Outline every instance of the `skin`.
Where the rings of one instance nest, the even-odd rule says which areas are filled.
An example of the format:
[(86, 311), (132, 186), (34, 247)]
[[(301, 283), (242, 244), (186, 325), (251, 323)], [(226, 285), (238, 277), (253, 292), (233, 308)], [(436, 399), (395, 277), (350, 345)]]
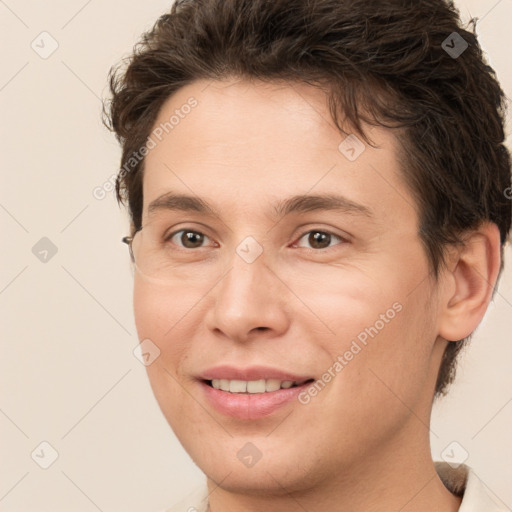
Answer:
[[(461, 500), (447, 491), (435, 473), (430, 453), (429, 426), (436, 377), (446, 343), (468, 336), (480, 322), (489, 303), (499, 267), (499, 233), (495, 224), (485, 224), (468, 235), (467, 247), (450, 251), (448, 264), (436, 283), (418, 234), (418, 215), (412, 195), (401, 179), (394, 133), (384, 128), (372, 128), (367, 132), (379, 148), (367, 147), (355, 161), (349, 161), (337, 148), (345, 136), (334, 127), (323, 92), (307, 85), (251, 82), (232, 79), (221, 82), (197, 81), (177, 91), (162, 107), (154, 127), (165, 121), (193, 95), (199, 104), (146, 155), (143, 224), (149, 224), (148, 204), (167, 191), (202, 197), (217, 209), (218, 217), (179, 211), (160, 212), (151, 225), (155, 228), (191, 229), (207, 235), (200, 249), (183, 247), (183, 239), (174, 236), (166, 284), (135, 272), (134, 309), (139, 340), (148, 338), (160, 348), (160, 357), (147, 367), (150, 384), (165, 417), (188, 453), (207, 476), (212, 511), (247, 511), (456, 511)], [(205, 369), (223, 363), (241, 366), (261, 364), (320, 379), (363, 329), (373, 325), (396, 302), (403, 308), (306, 406), (294, 400), (267, 417), (255, 420), (229, 418), (214, 410), (205, 399), (196, 376)], [(372, 210), (373, 218), (325, 209), (281, 218), (272, 213), (273, 204), (294, 194), (338, 193)], [(246, 236), (254, 236), (264, 251), (252, 264), (243, 260), (235, 250)], [(262, 458), (249, 469), (236, 456), (247, 441), (255, 444)], [(323, 249), (311, 245), (310, 230), (333, 233)]]

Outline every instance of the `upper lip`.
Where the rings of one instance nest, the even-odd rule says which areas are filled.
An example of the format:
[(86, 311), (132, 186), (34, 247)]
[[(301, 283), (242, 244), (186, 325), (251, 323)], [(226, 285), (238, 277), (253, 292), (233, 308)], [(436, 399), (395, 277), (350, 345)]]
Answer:
[(283, 381), (303, 382), (311, 379), (314, 377), (294, 374), (280, 369), (264, 366), (253, 366), (244, 368), (227, 365), (220, 365), (206, 369), (197, 377), (204, 380), (220, 379), (254, 381), (264, 379), (275, 379)]

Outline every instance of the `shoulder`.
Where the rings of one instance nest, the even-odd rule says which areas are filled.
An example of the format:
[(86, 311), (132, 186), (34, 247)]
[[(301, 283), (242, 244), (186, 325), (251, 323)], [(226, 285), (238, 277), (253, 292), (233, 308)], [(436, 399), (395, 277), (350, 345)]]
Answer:
[[(465, 464), (461, 464), (456, 467), (451, 466), (445, 462), (435, 461), (435, 468), (441, 480), (447, 489), (454, 494), (463, 498), (458, 512), (507, 512), (509, 509), (495, 501), (488, 492), (484, 483), (477, 475), (473, 469)], [(158, 512), (207, 512), (208, 504), (208, 493), (206, 483), (197, 488), (173, 506), (172, 507)]]
[(456, 495), (462, 497), (462, 502), (458, 512), (506, 512), (507, 508), (493, 500), (484, 483), (476, 474), (474, 470), (465, 464), (461, 464), (456, 467), (452, 467), (448, 463), (436, 461), (435, 464), (435, 469), (446, 488)]

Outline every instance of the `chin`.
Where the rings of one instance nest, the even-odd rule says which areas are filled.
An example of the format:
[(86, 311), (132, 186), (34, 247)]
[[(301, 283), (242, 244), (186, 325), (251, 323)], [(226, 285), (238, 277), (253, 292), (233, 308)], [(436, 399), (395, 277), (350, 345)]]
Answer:
[(325, 478), (325, 463), (316, 472), (313, 465), (324, 459), (318, 455), (319, 449), (312, 446), (305, 450), (299, 441), (292, 444), (285, 442), (282, 436), (271, 438), (264, 434), (249, 435), (223, 434), (221, 439), (217, 436), (206, 436), (199, 433), (193, 436), (189, 428), (184, 427), (184, 432), (174, 431), (187, 452), (194, 462), (208, 478), (224, 489), (231, 492), (258, 495), (285, 495), (291, 492), (303, 492)]

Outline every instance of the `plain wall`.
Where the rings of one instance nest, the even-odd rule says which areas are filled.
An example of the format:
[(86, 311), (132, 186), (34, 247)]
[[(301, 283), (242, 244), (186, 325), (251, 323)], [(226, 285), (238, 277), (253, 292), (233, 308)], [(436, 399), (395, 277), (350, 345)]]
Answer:
[[(126, 213), (118, 207), (113, 194), (97, 200), (92, 191), (107, 182), (119, 167), (120, 150), (113, 136), (100, 124), (101, 98), (107, 94), (107, 70), (129, 52), (141, 33), (171, 6), (169, 1), (60, 1), (8, 0), (0, 2), (0, 40), (3, 60), (0, 68), (1, 156), (0, 220), (1, 230), (0, 301), (2, 340), (0, 363), (0, 511), (152, 511), (171, 505), (203, 482), (204, 476), (188, 457), (166, 423), (151, 392), (145, 369), (132, 353), (138, 342), (132, 312), (132, 282), (127, 247), (119, 241), (129, 231)], [(435, 406), (432, 425), (432, 452), (435, 459), (455, 440), (469, 453), (467, 461), (493, 492), (512, 509), (511, 469), (512, 451), (512, 387), (510, 330), (512, 314), (512, 249), (507, 245), (505, 270), (493, 303), (460, 362), (458, 378), (449, 395)], [(507, 95), (512, 96), (511, 30), (512, 0), (458, 0), (464, 21), (475, 15), (481, 18), (477, 32)], [(31, 456), (49, 457), (50, 451), (39, 443), (48, 441), (60, 455), (48, 469), (42, 469)], [(40, 53), (51, 50), (52, 39), (38, 35), (45, 30), (59, 44), (56, 51), (45, 60), (31, 47), (32, 41)], [(48, 262), (41, 262), (32, 251), (37, 244), (49, 251)]]

